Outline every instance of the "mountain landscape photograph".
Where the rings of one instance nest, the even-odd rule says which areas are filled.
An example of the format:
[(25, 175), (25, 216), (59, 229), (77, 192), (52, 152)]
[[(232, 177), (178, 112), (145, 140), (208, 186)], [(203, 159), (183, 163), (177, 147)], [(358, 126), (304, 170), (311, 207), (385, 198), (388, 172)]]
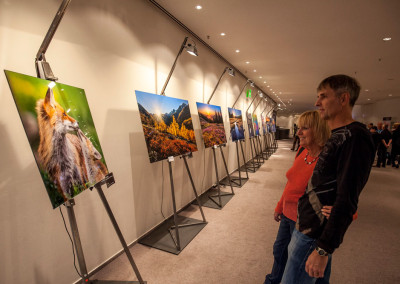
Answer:
[(220, 106), (211, 105), (197, 102), (197, 105), (204, 143), (206, 148), (211, 147), (215, 145), (225, 144), (227, 141), (223, 121), (222, 114)]
[(139, 91), (135, 91), (138, 106), (150, 162), (155, 162), (166, 159), (171, 156), (177, 156), (197, 151), (197, 148), (192, 120), (189, 107), (187, 100), (178, 99)]
[(243, 123), (242, 114), (241, 110), (239, 110), (232, 108), (228, 108), (229, 119), (230, 125), (230, 134), (233, 142), (234, 141), (241, 140), (245, 139)]

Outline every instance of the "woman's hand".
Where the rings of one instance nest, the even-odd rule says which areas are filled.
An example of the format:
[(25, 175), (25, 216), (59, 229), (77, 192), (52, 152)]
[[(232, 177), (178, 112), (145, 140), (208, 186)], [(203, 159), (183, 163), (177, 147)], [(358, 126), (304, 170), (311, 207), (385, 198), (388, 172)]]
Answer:
[(280, 222), (282, 217), (281, 218), (282, 214), (275, 212), (274, 213), (274, 218), (276, 222)]
[(322, 210), (321, 208), (321, 212), (328, 220), (329, 218), (331, 213), (332, 207), (333, 206), (323, 206)]

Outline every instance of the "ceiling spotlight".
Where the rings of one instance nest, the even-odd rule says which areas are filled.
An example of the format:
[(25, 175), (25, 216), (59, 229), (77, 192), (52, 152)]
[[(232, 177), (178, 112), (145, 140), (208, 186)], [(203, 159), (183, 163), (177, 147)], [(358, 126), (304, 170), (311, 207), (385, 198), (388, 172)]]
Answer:
[(253, 87), (255, 86), (253, 81), (250, 80), (249, 83), (250, 81), (250, 86)]
[(247, 64), (250, 64), (250, 62), (248, 61), (244, 62)]
[(227, 35), (226, 34), (222, 32), (220, 35), (223, 36)]
[(187, 49), (186, 51), (190, 54), (194, 56), (198, 56), (197, 49), (195, 44), (193, 41), (193, 44), (189, 43), (186, 44), (185, 47)]
[(390, 41), (391, 39), (391, 37), (386, 37), (382, 39), (385, 41)]
[(235, 72), (233, 68), (229, 67), (228, 66), (227, 71), (230, 76), (235, 76)]
[(239, 53), (241, 51), (238, 49), (234, 51), (237, 53)]
[(202, 6), (201, 5), (197, 5), (195, 8), (198, 10), (201, 10), (202, 8)]
[(263, 94), (259, 89), (258, 94), (260, 97), (263, 97)]

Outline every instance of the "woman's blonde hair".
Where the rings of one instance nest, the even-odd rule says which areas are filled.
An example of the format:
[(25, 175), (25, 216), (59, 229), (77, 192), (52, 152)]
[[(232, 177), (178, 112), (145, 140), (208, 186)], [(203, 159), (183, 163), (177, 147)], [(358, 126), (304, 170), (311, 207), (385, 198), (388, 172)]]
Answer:
[(326, 142), (329, 138), (331, 134), (331, 131), (326, 121), (320, 117), (320, 115), (318, 111), (307, 111), (300, 115), (298, 119), (298, 124), (300, 128), (303, 127), (307, 127), (312, 129), (313, 130), (315, 142), (320, 146), (324, 146)]

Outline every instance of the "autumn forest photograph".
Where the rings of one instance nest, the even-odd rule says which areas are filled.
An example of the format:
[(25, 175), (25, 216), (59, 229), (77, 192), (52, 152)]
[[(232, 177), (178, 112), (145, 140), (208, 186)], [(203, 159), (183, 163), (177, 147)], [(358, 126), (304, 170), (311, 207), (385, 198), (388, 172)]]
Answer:
[(211, 147), (215, 145), (225, 144), (227, 141), (223, 121), (222, 114), (220, 106), (211, 105), (197, 102), (198, 113), (202, 131), (203, 141), (204, 139), (204, 144), (206, 148)]
[(139, 91), (135, 91), (141, 120), (150, 162), (156, 162), (167, 158), (171, 156), (177, 156), (191, 152), (197, 151), (197, 147), (194, 132), (192, 120), (187, 100), (178, 99)]

